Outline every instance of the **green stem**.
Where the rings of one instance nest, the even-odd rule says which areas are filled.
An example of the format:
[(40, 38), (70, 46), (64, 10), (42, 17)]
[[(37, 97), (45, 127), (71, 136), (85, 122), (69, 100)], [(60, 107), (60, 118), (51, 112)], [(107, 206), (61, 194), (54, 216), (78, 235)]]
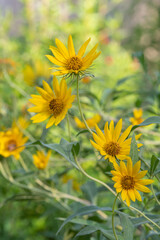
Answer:
[(119, 193), (118, 193), (114, 201), (112, 209), (112, 227), (114, 235), (116, 240), (118, 240), (118, 238), (116, 234), (114, 222), (115, 209), (116, 201), (118, 197)]
[(77, 165), (78, 166), (80, 171), (87, 177), (92, 180), (104, 186), (105, 187), (116, 196), (117, 195), (115, 191), (106, 184), (100, 180), (97, 179), (87, 174), (81, 166), (78, 161), (77, 157), (74, 155), (75, 159), (75, 161)]
[(83, 121), (86, 127), (91, 134), (92, 134), (92, 131), (89, 127), (84, 117), (81, 106), (79, 95), (79, 75), (77, 75), (77, 81), (76, 79), (77, 83), (77, 100), (80, 114)]
[(67, 122), (68, 132), (69, 138), (69, 142), (71, 142), (71, 132), (70, 127), (69, 116), (67, 112)]
[(160, 204), (160, 202), (157, 197), (155, 193), (153, 188), (153, 184), (151, 184), (151, 190), (155, 199), (158, 204), (159, 206)]

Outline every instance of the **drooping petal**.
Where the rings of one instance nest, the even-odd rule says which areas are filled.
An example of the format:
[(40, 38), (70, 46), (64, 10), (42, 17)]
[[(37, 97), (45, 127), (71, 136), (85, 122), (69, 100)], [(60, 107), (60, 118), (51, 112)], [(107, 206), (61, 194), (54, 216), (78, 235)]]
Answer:
[(135, 199), (135, 194), (133, 189), (129, 189), (128, 192), (128, 194), (131, 200), (135, 202), (136, 198)]
[(142, 201), (142, 199), (140, 194), (135, 188), (134, 190), (135, 196), (138, 201)]
[(128, 194), (127, 192), (126, 200), (127, 206), (130, 206), (130, 199), (128, 195)]
[(55, 117), (53, 115), (49, 120), (46, 126), (46, 128), (47, 128), (51, 127), (54, 123), (55, 121)]
[(121, 195), (123, 201), (126, 200), (127, 194), (127, 190), (123, 189)]

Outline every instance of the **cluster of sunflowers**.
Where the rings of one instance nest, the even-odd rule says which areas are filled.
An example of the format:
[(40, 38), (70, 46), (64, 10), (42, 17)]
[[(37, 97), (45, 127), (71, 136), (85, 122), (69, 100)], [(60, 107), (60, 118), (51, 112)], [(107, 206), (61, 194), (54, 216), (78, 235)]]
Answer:
[[(101, 131), (97, 125), (101, 119), (101, 116), (97, 114), (92, 118), (85, 120), (82, 110), (79, 97), (79, 81), (85, 78), (84, 82), (90, 80), (87, 76), (89, 67), (91, 66), (93, 62), (101, 53), (97, 51), (97, 43), (85, 57), (84, 55), (87, 47), (90, 41), (90, 38), (83, 44), (76, 55), (73, 42), (71, 35), (68, 39), (68, 50), (65, 46), (58, 38), (55, 41), (57, 47), (49, 46), (54, 56), (46, 55), (46, 56), (55, 66), (50, 69), (54, 69), (53, 76), (53, 91), (49, 84), (45, 81), (43, 81), (43, 88), (37, 87), (37, 90), (40, 95), (31, 95), (30, 102), (35, 105), (27, 110), (37, 114), (31, 117), (31, 119), (34, 123), (40, 123), (50, 118), (45, 128), (49, 128), (54, 124), (57, 126), (65, 117), (68, 111), (72, 106), (72, 104), (76, 96), (81, 117), (83, 121), (82, 122), (75, 116), (75, 122), (79, 128), (86, 128), (92, 134), (94, 141), (90, 140), (92, 145), (104, 158), (109, 160), (113, 165), (113, 169), (111, 172), (113, 176), (112, 179), (115, 183), (114, 186), (116, 189), (117, 193), (121, 193), (122, 200), (125, 200), (128, 206), (130, 205), (130, 200), (134, 201), (137, 200), (142, 201), (139, 191), (147, 193), (151, 191), (145, 186), (154, 182), (150, 179), (141, 179), (146, 175), (147, 171), (140, 171), (141, 165), (141, 161), (136, 162), (134, 167), (130, 156), (131, 142), (132, 138), (128, 137), (132, 128), (131, 124), (121, 135), (122, 125), (122, 119), (119, 120), (115, 127), (112, 119), (109, 125), (107, 121), (105, 124), (104, 131)], [(17, 159), (19, 158), (19, 154), (24, 148), (27, 141), (27, 137), (24, 137), (18, 126), (14, 124), (11, 129), (5, 132), (0, 132), (0, 154), (5, 157), (12, 155)], [(33, 157), (35, 166), (40, 169), (44, 169), (47, 165), (51, 152), (49, 150), (46, 156), (43, 151), (38, 151)], [(76, 78), (77, 86), (77, 96), (72, 94), (71, 88), (67, 88), (66, 79), (69, 77)], [(134, 109), (134, 118), (129, 119), (134, 125), (142, 122), (142, 110)], [(60, 82), (60, 84), (56, 76), (63, 76)], [(141, 134), (135, 136), (136, 141), (140, 138)], [(139, 142), (137, 146), (138, 149), (143, 145)], [(31, 72), (29, 67), (25, 70)], [(96, 131), (91, 130), (94, 126)], [(31, 80), (31, 86), (33, 81)]]

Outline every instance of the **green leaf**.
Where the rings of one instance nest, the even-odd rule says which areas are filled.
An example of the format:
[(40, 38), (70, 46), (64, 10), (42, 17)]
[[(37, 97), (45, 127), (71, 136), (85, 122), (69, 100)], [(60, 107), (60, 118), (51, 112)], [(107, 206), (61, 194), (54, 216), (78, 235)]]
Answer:
[(48, 132), (49, 128), (48, 129), (45, 127), (44, 126), (41, 137), (40, 138), (41, 141), (45, 141), (46, 136)]
[[(73, 219), (69, 221), (72, 223), (83, 225), (86, 225), (90, 227), (91, 228), (87, 228), (87, 227), (82, 229), (75, 237), (82, 235), (86, 235), (91, 233), (87, 232), (89, 233), (85, 233), (88, 231), (92, 231), (92, 229), (95, 229), (95, 231), (99, 231), (98, 230), (102, 232), (104, 236), (108, 237), (111, 240), (115, 240), (115, 237), (114, 237), (112, 229), (107, 229), (106, 222), (104, 223), (98, 223), (94, 221), (90, 220), (83, 219), (79, 218), (75, 218), (77, 219)], [(123, 240), (122, 236), (118, 235), (118, 239), (121, 240)], [(60, 220), (66, 220), (63, 218), (57, 218)]]
[[(134, 218), (136, 217), (132, 217), (130, 218), (132, 222), (135, 226), (143, 225), (141, 224), (149, 223), (148, 219), (147, 221), (146, 218), (142, 217)], [(151, 214), (145, 214), (146, 216), (155, 222), (159, 222), (160, 220), (160, 216), (159, 215)]]
[(158, 159), (155, 155), (152, 155), (151, 160), (150, 168), (149, 172), (151, 176), (153, 176), (157, 166), (158, 166), (158, 165), (160, 161), (159, 157)]
[[(104, 237), (105, 235), (108, 239), (113, 240), (115, 240), (115, 238), (113, 234), (111, 233), (113, 232), (105, 229), (100, 228), (99, 230), (104, 234)], [(125, 239), (121, 236), (117, 234), (118, 239), (120, 240), (124, 240)], [(129, 238), (128, 240), (130, 240)]]
[(88, 181), (88, 182), (82, 185), (81, 189), (84, 193), (87, 199), (93, 204), (94, 204), (94, 200), (95, 200), (97, 194), (97, 190), (95, 182), (91, 181)]
[(69, 142), (64, 139), (61, 139), (60, 144), (48, 144), (44, 143), (41, 141), (40, 140), (41, 145), (46, 147), (55, 151), (65, 158), (67, 160), (75, 167), (78, 169), (78, 168), (75, 162), (74, 163), (73, 150), (73, 146), (76, 146), (75, 148), (78, 154), (77, 145), (78, 146), (77, 144), (79, 143), (75, 142)]
[(132, 129), (132, 131), (139, 127), (143, 126), (147, 126), (151, 124), (160, 124), (160, 117), (156, 116), (152, 116), (154, 117), (150, 117), (143, 121), (141, 124), (133, 126)]
[(78, 168), (75, 162), (74, 163), (73, 150), (74, 149), (76, 154), (78, 154), (79, 150), (79, 143), (77, 142), (69, 142), (62, 138), (59, 144), (49, 144), (45, 143), (42, 141), (38, 140), (34, 142), (30, 142), (24, 145), (27, 147), (30, 147), (38, 145), (40, 145), (53, 150), (58, 153), (71, 163), (72, 165), (78, 169)]
[[(112, 235), (112, 230), (107, 230), (103, 228), (99, 227), (92, 226), (88, 226), (84, 228), (74, 237), (76, 237), (86, 235), (87, 235), (99, 230), (100, 231), (102, 232), (104, 236), (111, 240), (115, 240), (115, 238), (113, 234)], [(118, 234), (118, 239), (120, 240), (124, 239), (119, 235)]]
[(128, 216), (128, 215), (125, 214), (121, 212), (118, 212), (118, 213), (120, 217), (121, 222), (123, 229), (123, 234), (124, 240), (133, 240), (133, 235), (134, 227), (131, 221)]
[(104, 207), (100, 208), (102, 207), (92, 206), (87, 206), (82, 208), (81, 208), (73, 214), (66, 219), (61, 226), (58, 231), (57, 234), (59, 234), (59, 233), (65, 225), (69, 222), (74, 218), (77, 216), (87, 215), (91, 213), (95, 212), (99, 210), (104, 211), (110, 211), (111, 213), (112, 209), (108, 207)]
[(100, 229), (94, 226), (87, 226), (83, 228), (83, 230), (82, 228), (78, 234), (77, 233), (75, 237), (86, 235), (90, 234)]
[(73, 157), (75, 153), (76, 155), (76, 157), (79, 153), (80, 149), (80, 145), (77, 141), (72, 147), (72, 148)]
[(139, 160), (138, 154), (138, 150), (137, 145), (135, 138), (135, 134), (133, 134), (131, 142), (130, 156), (134, 164)]

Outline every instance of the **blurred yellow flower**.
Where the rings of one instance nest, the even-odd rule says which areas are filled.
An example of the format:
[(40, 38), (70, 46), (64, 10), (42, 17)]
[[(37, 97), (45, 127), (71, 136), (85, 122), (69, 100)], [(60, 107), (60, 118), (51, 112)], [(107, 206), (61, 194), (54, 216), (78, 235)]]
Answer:
[(17, 127), (21, 129), (19, 130), (23, 129), (26, 129), (29, 125), (30, 124), (28, 120), (23, 117), (19, 117), (17, 123), (16, 120), (13, 124), (13, 126), (17, 126)]
[(141, 196), (138, 191), (149, 193), (150, 191), (150, 189), (143, 185), (148, 185), (154, 182), (150, 179), (146, 179), (142, 180), (141, 178), (142, 178), (146, 175), (147, 171), (140, 171), (141, 163), (141, 161), (138, 161), (133, 167), (132, 160), (130, 159), (127, 160), (127, 167), (123, 161), (120, 162), (120, 167), (115, 161), (114, 164), (114, 168), (116, 169), (110, 172), (115, 176), (111, 179), (117, 183), (113, 184), (116, 189), (117, 193), (121, 192), (121, 196), (123, 201), (126, 200), (127, 205), (130, 206), (130, 200), (134, 201), (135, 203), (136, 198), (138, 201), (142, 201)]
[(77, 54), (76, 55), (75, 51), (71, 34), (68, 38), (68, 51), (67, 49), (63, 43), (58, 39), (55, 40), (57, 47), (50, 46), (50, 50), (51, 50), (54, 56), (54, 57), (50, 55), (46, 55), (47, 58), (53, 63), (58, 66), (50, 68), (55, 70), (57, 71), (54, 71), (53, 75), (61, 75), (72, 74), (72, 73), (76, 74), (80, 74), (82, 73), (91, 66), (92, 62), (100, 55), (100, 52), (97, 53), (96, 51), (98, 44), (96, 44), (88, 54), (84, 57), (83, 56), (85, 53), (87, 47), (91, 39), (89, 38), (81, 47)]
[(23, 151), (25, 147), (23, 145), (27, 142), (28, 138), (29, 137), (23, 137), (23, 135), (22, 133), (16, 125), (15, 127), (13, 123), (13, 127), (5, 132), (0, 132), (0, 155), (5, 156), (3, 157), (8, 157), (12, 155), (17, 159), (19, 159), (20, 155), (20, 151), (21, 153)]
[(51, 154), (51, 150), (50, 149), (46, 155), (45, 155), (43, 151), (37, 151), (37, 154), (34, 154), (33, 157), (34, 161), (33, 162), (35, 166), (39, 169), (41, 169), (41, 170), (46, 168), (48, 164), (49, 159)]
[(67, 85), (65, 79), (61, 79), (60, 85), (56, 77), (54, 77), (53, 80), (53, 85), (54, 93), (53, 91), (47, 82), (43, 81), (43, 89), (39, 87), (37, 87), (37, 91), (41, 94), (39, 95), (30, 95), (33, 97), (29, 101), (35, 105), (37, 105), (33, 107), (28, 109), (29, 112), (33, 112), (38, 113), (30, 119), (33, 120), (33, 123), (38, 123), (44, 121), (50, 117), (50, 118), (46, 126), (46, 129), (50, 127), (54, 124), (57, 126), (64, 118), (67, 113), (68, 109), (70, 109), (75, 98), (75, 95), (71, 95), (71, 89), (70, 87), (67, 91)]
[(36, 84), (36, 80), (41, 77), (43, 77), (47, 79), (49, 79), (50, 75), (49, 71), (48, 70), (48, 64), (47, 64), (44, 62), (42, 62), (38, 60), (36, 60), (34, 65), (32, 68), (30, 65), (26, 65), (23, 71), (24, 81), (30, 86), (34, 86)]
[[(100, 122), (101, 118), (102, 117), (98, 114), (95, 114), (93, 117), (86, 120), (87, 124), (90, 128), (92, 128), (97, 124)], [(85, 122), (80, 121), (78, 117), (75, 117), (74, 119), (77, 125), (77, 127), (82, 128), (86, 128), (85, 124), (83, 123)]]
[(65, 183), (66, 183), (71, 180), (72, 180), (72, 188), (76, 191), (80, 191), (80, 186), (79, 182), (75, 179), (74, 178), (73, 176), (68, 174), (64, 174), (62, 178), (62, 182)]
[(82, 79), (82, 83), (86, 84), (90, 83), (91, 79), (90, 81), (90, 77), (85, 77)]
[(130, 120), (133, 125), (138, 125), (144, 121), (143, 117), (142, 119), (143, 112), (142, 108), (137, 109), (136, 107), (133, 111), (133, 113), (134, 117), (131, 117)]
[(36, 80), (35, 74), (31, 66), (30, 65), (26, 65), (23, 71), (24, 80), (29, 86), (33, 86)]
[[(95, 127), (97, 134), (93, 133), (92, 134), (95, 141), (94, 143), (91, 139), (90, 141), (94, 148), (96, 148), (100, 153), (106, 160), (108, 158), (111, 163), (115, 162), (116, 157), (120, 160), (124, 160), (129, 158), (131, 141), (131, 138), (127, 138), (132, 128), (132, 124), (120, 135), (122, 127), (122, 119), (120, 119), (114, 129), (114, 124), (113, 119), (110, 123), (110, 124), (108, 128), (108, 122), (106, 122), (104, 129), (104, 133), (99, 129), (97, 125)], [(140, 138), (141, 134), (135, 136), (136, 140)], [(136, 145), (138, 148), (144, 145), (140, 143)]]

